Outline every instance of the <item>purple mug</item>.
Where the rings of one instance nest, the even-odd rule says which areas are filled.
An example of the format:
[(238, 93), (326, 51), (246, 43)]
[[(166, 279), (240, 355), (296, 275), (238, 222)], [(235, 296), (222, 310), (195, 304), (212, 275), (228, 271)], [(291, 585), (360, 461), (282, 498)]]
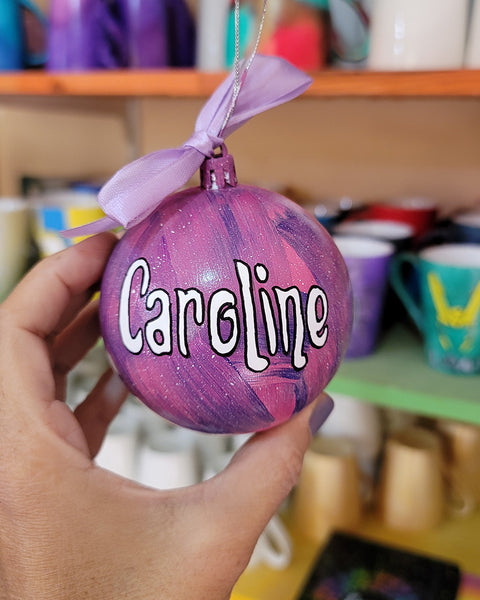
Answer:
[(195, 40), (195, 23), (188, 7), (183, 0), (51, 0), (49, 42), (49, 55), (48, 66), (50, 70), (81, 70), (103, 68), (156, 68), (169, 66), (178, 67), (192, 66), (194, 62)]
[(195, 62), (196, 32), (195, 23), (191, 12), (184, 0), (126, 0), (128, 5), (128, 17), (130, 66), (136, 68), (183, 67), (193, 67)]
[(124, 0), (51, 0), (50, 9), (50, 23), (48, 47), (48, 68), (53, 71), (72, 70), (82, 70), (104, 68), (122, 68), (128, 66), (128, 21), (127, 6)]
[(128, 27), (129, 65), (134, 68), (149, 68), (166, 67), (169, 63), (169, 54), (167, 31), (167, 0), (127, 0), (128, 10)]
[(388, 242), (365, 237), (345, 236), (334, 236), (334, 240), (346, 263), (351, 282), (353, 294), (353, 327), (345, 358), (357, 358), (371, 354), (375, 349), (383, 314), (385, 297), (388, 281), (390, 262), (395, 250), (394, 245)]

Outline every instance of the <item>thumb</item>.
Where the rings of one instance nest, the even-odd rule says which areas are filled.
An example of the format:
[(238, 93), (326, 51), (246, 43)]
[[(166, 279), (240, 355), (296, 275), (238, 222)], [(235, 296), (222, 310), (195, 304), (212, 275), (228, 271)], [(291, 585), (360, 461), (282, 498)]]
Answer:
[(248, 530), (254, 537), (258, 536), (296, 483), (300, 475), (304, 455), (310, 443), (312, 435), (318, 430), (333, 409), (333, 400), (325, 393), (288, 422), (270, 430), (255, 435), (238, 451), (227, 468), (215, 478), (217, 485), (221, 487), (216, 494), (216, 506), (212, 507), (218, 517), (222, 515), (227, 525), (232, 523), (232, 518), (238, 525), (239, 529)]

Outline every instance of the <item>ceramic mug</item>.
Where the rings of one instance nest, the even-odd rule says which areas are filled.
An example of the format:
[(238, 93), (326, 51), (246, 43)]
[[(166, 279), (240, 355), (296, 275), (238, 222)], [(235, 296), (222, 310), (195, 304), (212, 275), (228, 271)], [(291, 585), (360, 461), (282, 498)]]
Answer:
[(369, 37), (369, 14), (370, 2), (366, 0), (328, 0), (328, 7), (332, 32), (332, 49), (334, 54), (333, 58), (336, 66), (352, 68), (364, 67), (368, 55)]
[(388, 526), (394, 529), (409, 531), (418, 531), (431, 529), (441, 522), (445, 513), (445, 491), (442, 473), (442, 448), (440, 438), (432, 433), (419, 427), (413, 427), (393, 435), (387, 440), (378, 489), (378, 503), (381, 520)]
[(34, 215), (33, 222), (33, 234), (42, 258), (59, 251), (79, 241), (84, 238), (66, 238), (61, 234), (65, 230), (85, 224), (103, 217), (104, 214), (97, 202), (97, 195), (93, 192), (81, 192), (68, 190), (50, 191), (32, 200), (33, 211)]
[(178, 427), (171, 427), (157, 432), (151, 431), (144, 442), (140, 447), (138, 455), (138, 469), (136, 478), (139, 483), (158, 489), (170, 489), (188, 486), (199, 482), (201, 478), (200, 473), (200, 467), (195, 444), (195, 436), (188, 430), (184, 430)]
[(101, 68), (120, 68), (128, 66), (128, 8), (125, 0), (113, 0), (109, 2), (104, 2), (100, 0), (51, 0), (49, 17), (48, 54), (47, 66), (50, 70), (57, 71), (83, 70)]
[(453, 219), (453, 225), (458, 241), (466, 243), (480, 243), (480, 211), (476, 210), (477, 211), (469, 211), (456, 215)]
[(464, 66), (468, 68), (475, 69), (480, 68), (480, 0), (473, 0), (473, 5), (469, 24), (467, 42), (465, 54), (465, 62)]
[(111, 424), (100, 449), (95, 459), (97, 465), (121, 476), (132, 480), (136, 478), (136, 462), (140, 429), (138, 420), (132, 419), (130, 414), (122, 409)]
[(389, 266), (395, 250), (393, 245), (383, 241), (361, 237), (337, 235), (333, 238), (345, 261), (351, 281), (353, 293), (353, 322), (351, 335), (345, 358), (356, 358), (371, 354), (375, 349), (384, 308), (384, 302), (388, 281)]
[(364, 481), (356, 459), (354, 446), (351, 440), (339, 437), (331, 438), (316, 435), (305, 455), (301, 476), (294, 492), (292, 503), (292, 522), (297, 531), (315, 541), (324, 541), (334, 528), (350, 528), (358, 525), (362, 516)]
[(443, 220), (423, 236), (419, 240), (418, 247), (425, 247), (435, 245), (450, 243), (471, 243), (480, 244), (480, 210), (471, 210), (469, 211), (461, 212)]
[(317, 204), (304, 205), (305, 210), (309, 213), (330, 233), (332, 233), (341, 216), (340, 210), (334, 206), (330, 206), (326, 204), (319, 203)]
[(19, 70), (25, 67), (42, 65), (45, 62), (46, 56), (44, 51), (38, 51), (28, 49), (27, 37), (27, 22), (23, 18), (23, 11), (26, 11), (33, 16), (36, 26), (40, 28), (42, 32), (46, 30), (47, 23), (44, 15), (34, 3), (29, 0), (3, 0), (0, 4), (0, 70)]
[(413, 227), (413, 237), (419, 238), (432, 228), (436, 219), (437, 209), (436, 203), (430, 199), (421, 197), (411, 197), (397, 198), (387, 202), (376, 202), (369, 206), (365, 211), (364, 218), (373, 220), (392, 221), (402, 223)]
[(18, 282), (27, 267), (30, 246), (29, 227), (29, 207), (27, 202), (20, 198), (0, 198), (0, 302), (4, 299)]
[[(480, 245), (468, 244), (445, 244), (426, 248), (417, 254), (405, 253), (399, 255), (392, 261), (391, 280), (394, 289), (418, 328), (423, 334), (425, 349), (428, 362), (432, 368), (449, 373), (472, 374), (480, 372)], [(419, 286), (419, 299), (406, 283), (404, 267), (407, 263), (413, 267)]]
[(371, 15), (369, 56), (368, 65), (371, 69), (384, 70), (415, 70), (460, 69), (463, 65), (469, 7), (469, 0), (374, 0)]
[(197, 31), (196, 64), (197, 68), (202, 71), (217, 71), (225, 69), (226, 65), (225, 51), (227, 31), (227, 25), (231, 4), (230, 0), (198, 0)]
[(458, 473), (450, 468), (445, 461), (441, 437), (435, 432), (422, 427), (414, 426), (399, 432), (387, 439), (378, 489), (378, 507), (382, 521), (390, 528), (407, 531), (419, 531), (431, 529), (439, 524), (447, 514), (458, 516), (469, 514), (474, 508), (473, 496), (462, 484), (458, 477)]
[(445, 458), (448, 470), (454, 475), (455, 485), (458, 491), (457, 495), (460, 500), (459, 504), (465, 506), (465, 497), (469, 498), (472, 508), (480, 502), (480, 482), (478, 476), (480, 461), (480, 427), (472, 424), (449, 420), (442, 420), (437, 423), (436, 428), (444, 438)]
[(373, 477), (375, 472), (383, 441), (383, 426), (379, 408), (372, 404), (361, 400), (355, 397), (333, 392), (329, 392), (334, 402), (335, 407), (328, 419), (322, 427), (322, 437), (334, 438), (338, 437), (350, 440), (360, 468), (366, 475)]
[(136, 68), (145, 68), (164, 67), (168, 65), (167, 13), (167, 8), (165, 0), (128, 0), (128, 33), (129, 55), (129, 66)]
[(393, 244), (396, 250), (404, 250), (410, 247), (414, 234), (414, 230), (413, 226), (407, 223), (384, 219), (376, 218), (356, 218), (343, 221), (334, 228), (334, 234), (344, 236), (349, 235), (366, 237), (385, 241)]
[(167, 56), (168, 66), (175, 68), (186, 67), (194, 67), (196, 59), (197, 20), (192, 8), (187, 0), (165, 0), (166, 4), (167, 24), (168, 55)]

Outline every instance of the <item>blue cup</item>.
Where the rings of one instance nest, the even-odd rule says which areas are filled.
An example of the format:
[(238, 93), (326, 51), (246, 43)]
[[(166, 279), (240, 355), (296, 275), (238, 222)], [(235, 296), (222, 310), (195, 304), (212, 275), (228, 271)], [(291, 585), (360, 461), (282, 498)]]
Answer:
[(467, 212), (457, 215), (453, 220), (454, 227), (456, 231), (458, 240), (463, 243), (480, 243), (480, 211), (470, 211), (472, 212)]
[(418, 246), (422, 248), (434, 245), (438, 245), (451, 243), (470, 244), (480, 244), (480, 210), (474, 210), (461, 213), (443, 221), (420, 238)]
[(23, 12), (27, 11), (32, 14), (36, 23), (40, 26), (42, 30), (46, 31), (46, 19), (42, 12), (29, 0), (1, 0), (0, 5), (0, 70), (18, 70), (28, 67), (38, 66), (44, 64), (46, 57), (44, 51), (36, 51), (28, 49), (27, 38), (27, 34)]

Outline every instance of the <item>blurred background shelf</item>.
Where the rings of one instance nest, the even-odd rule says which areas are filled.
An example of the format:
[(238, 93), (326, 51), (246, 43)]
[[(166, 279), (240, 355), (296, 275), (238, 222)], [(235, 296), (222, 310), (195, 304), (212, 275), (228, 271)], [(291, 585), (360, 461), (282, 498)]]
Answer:
[[(52, 73), (44, 71), (6, 72), (0, 74), (0, 95), (127, 97), (208, 97), (226, 76), (223, 72), (203, 72), (191, 69), (163, 69), (159, 70), (107, 70), (71, 73)], [(326, 70), (313, 74), (313, 82), (305, 96), (322, 98), (361, 97), (402, 97), (407, 98), (430, 97), (480, 97), (480, 71), (463, 69), (458, 71), (405, 72), (394, 72)]]
[(354, 396), (385, 407), (399, 409), (430, 417), (449, 418), (480, 424), (480, 376), (459, 376), (440, 373), (428, 366), (420, 337), (410, 328), (404, 325), (397, 325), (380, 340), (377, 351), (369, 357), (358, 359), (344, 360), (339, 370), (329, 386), (330, 391)]
[[(478, 551), (478, 532), (480, 528), (480, 513), (478, 511), (467, 518), (445, 520), (441, 525), (430, 531), (418, 533), (401, 532), (385, 529), (374, 515), (368, 515), (359, 527), (351, 532), (368, 539), (414, 552), (421, 553), (457, 563), (462, 571), (480, 575), (480, 559)], [(231, 597), (232, 600), (295, 600), (302, 589), (317, 556), (321, 550), (322, 545), (302, 537), (291, 530), (294, 546), (294, 553), (291, 565), (283, 571), (276, 571), (268, 567), (260, 566), (245, 572), (238, 582)]]

